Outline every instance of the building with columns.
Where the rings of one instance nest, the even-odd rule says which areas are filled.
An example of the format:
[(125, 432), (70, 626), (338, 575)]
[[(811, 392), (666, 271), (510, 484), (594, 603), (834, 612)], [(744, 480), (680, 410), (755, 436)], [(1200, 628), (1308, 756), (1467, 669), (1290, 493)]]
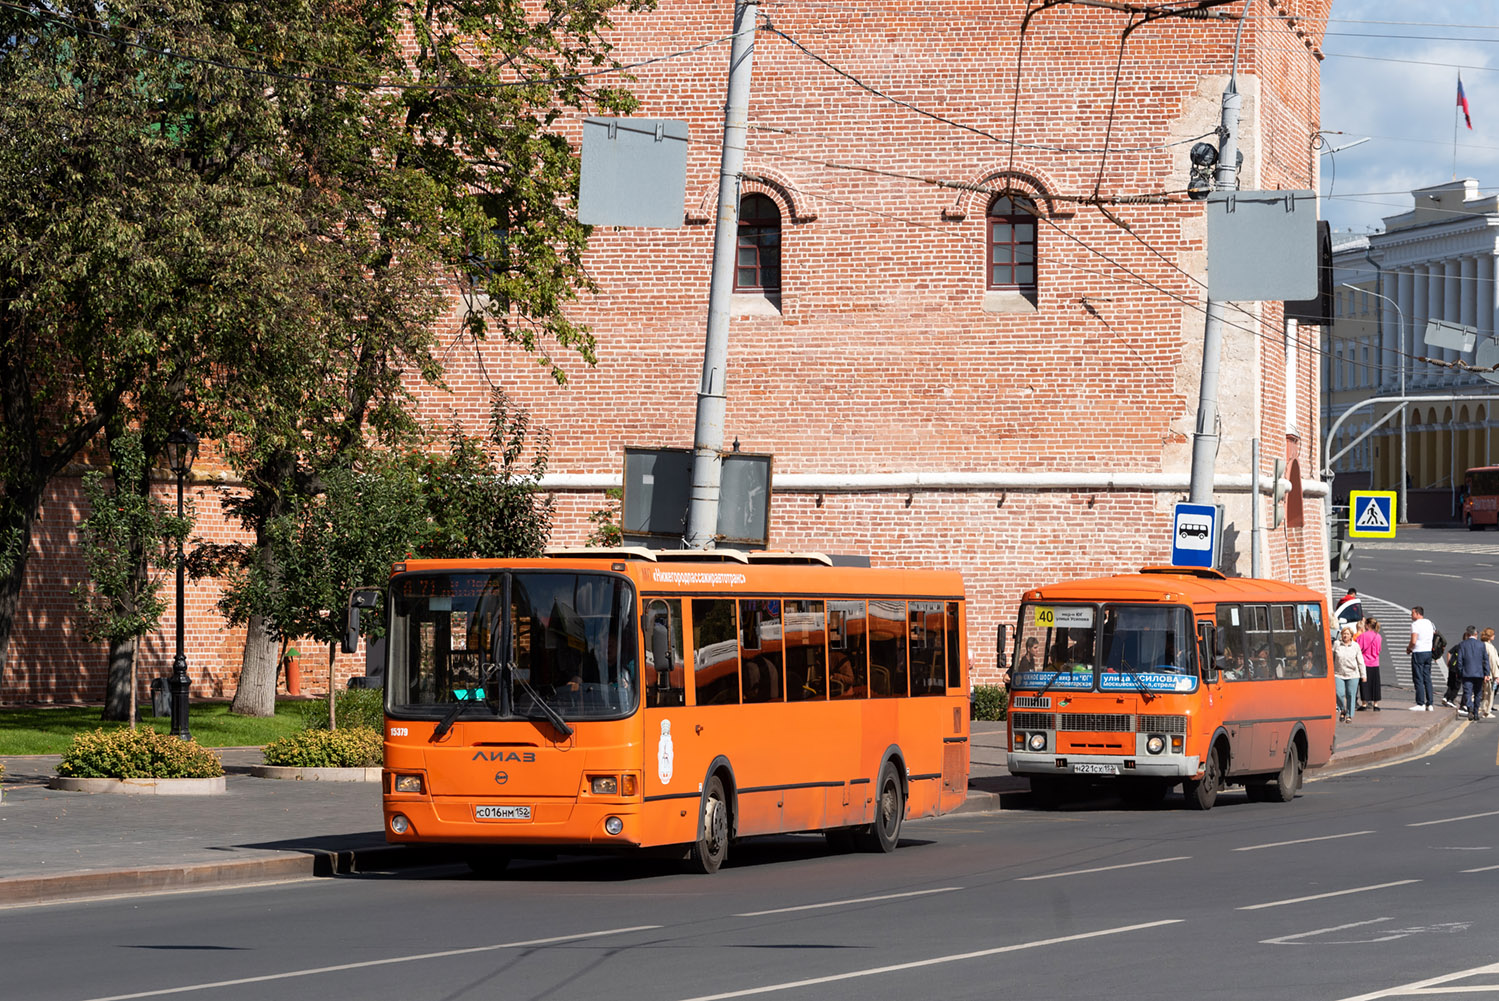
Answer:
[[(1499, 387), (1471, 368), (1491, 367), (1499, 358), (1499, 342), (1495, 342), (1495, 272), (1499, 243), (1499, 197), (1479, 194), (1477, 180), (1468, 178), (1413, 190), (1412, 210), (1385, 218), (1383, 233), (1334, 237), (1335, 316), (1324, 334), (1323, 379), (1324, 426), (1334, 435), (1326, 452), (1335, 458), (1333, 493), (1336, 503), (1352, 489), (1399, 489), (1403, 478), (1402, 519), (1412, 521), (1455, 521), (1460, 513), (1457, 496), (1465, 468), (1499, 461), (1491, 415), (1499, 396)], [(1426, 344), (1427, 326), (1433, 320), (1474, 328), (1477, 334), (1468, 350)]]

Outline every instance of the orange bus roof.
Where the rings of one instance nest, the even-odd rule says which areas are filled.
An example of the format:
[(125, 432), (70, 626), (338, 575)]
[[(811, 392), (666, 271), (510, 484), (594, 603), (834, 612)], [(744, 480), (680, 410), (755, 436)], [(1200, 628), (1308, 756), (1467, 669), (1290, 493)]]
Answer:
[(1161, 568), (1151, 567), (1134, 574), (1125, 574), (1050, 584), (1025, 592), (1025, 600), (1063, 601), (1068, 600), (1109, 600), (1169, 602), (1269, 601), (1276, 600), (1321, 601), (1323, 596), (1311, 589), (1287, 582), (1250, 578), (1227, 578), (1217, 574), (1210, 577), (1197, 572), (1192, 568)]

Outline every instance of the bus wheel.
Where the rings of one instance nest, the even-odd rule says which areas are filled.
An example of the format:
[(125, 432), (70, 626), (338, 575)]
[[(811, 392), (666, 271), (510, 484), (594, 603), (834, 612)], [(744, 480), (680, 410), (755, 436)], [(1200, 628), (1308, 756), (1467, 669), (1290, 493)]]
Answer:
[(890, 853), (898, 843), (905, 810), (904, 798), (899, 780), (892, 765), (887, 762), (881, 770), (875, 809), (874, 822), (861, 832), (860, 845), (865, 851), (877, 853)]
[(1188, 808), (1204, 811), (1210, 810), (1214, 805), (1222, 784), (1222, 767), (1221, 756), (1217, 748), (1209, 752), (1203, 775), (1200, 779), (1188, 779), (1183, 782), (1183, 788)]
[(508, 852), (492, 847), (470, 849), (465, 857), (466, 864), (475, 875), (485, 878), (497, 878), (503, 875), (511, 860), (511, 856)]
[(690, 861), (693, 868), (704, 874), (711, 874), (717, 871), (726, 857), (729, 839), (729, 811), (721, 780), (714, 775), (705, 786), (701, 809), (701, 834), (690, 851)]
[(1265, 798), (1273, 802), (1290, 803), (1301, 786), (1304, 768), (1298, 746), (1293, 743), (1288, 746), (1285, 760), (1282, 768), (1276, 777), (1264, 787)]

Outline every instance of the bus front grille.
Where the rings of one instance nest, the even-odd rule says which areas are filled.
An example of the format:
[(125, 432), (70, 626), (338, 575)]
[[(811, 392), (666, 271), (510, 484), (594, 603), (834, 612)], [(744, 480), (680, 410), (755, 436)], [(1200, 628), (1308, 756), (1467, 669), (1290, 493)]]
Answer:
[(1051, 700), (1049, 696), (1015, 696), (1011, 702), (1012, 708), (1047, 709), (1051, 708)]
[(1132, 732), (1134, 728), (1134, 720), (1131, 714), (1085, 713), (1069, 713), (1060, 715), (1058, 729), (1066, 731), (1089, 732)]
[(1013, 729), (1026, 731), (1035, 730), (1055, 730), (1055, 715), (1048, 713), (1020, 712), (1011, 712), (1011, 717)]
[(1136, 728), (1136, 732), (1147, 733), (1157, 733), (1175, 735), (1185, 735), (1187, 731), (1187, 717), (1183, 716), (1149, 715), (1140, 715)]

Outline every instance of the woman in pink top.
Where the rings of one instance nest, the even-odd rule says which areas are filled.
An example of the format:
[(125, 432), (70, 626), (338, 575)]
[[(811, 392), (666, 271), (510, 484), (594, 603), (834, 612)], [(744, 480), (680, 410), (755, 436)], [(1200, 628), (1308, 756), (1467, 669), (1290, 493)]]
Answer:
[(1382, 648), (1382, 637), (1378, 621), (1372, 617), (1364, 619), (1362, 631), (1357, 634), (1355, 640), (1361, 650), (1366, 669), (1366, 678), (1359, 684), (1359, 708), (1380, 711), (1381, 687), (1379, 666)]

